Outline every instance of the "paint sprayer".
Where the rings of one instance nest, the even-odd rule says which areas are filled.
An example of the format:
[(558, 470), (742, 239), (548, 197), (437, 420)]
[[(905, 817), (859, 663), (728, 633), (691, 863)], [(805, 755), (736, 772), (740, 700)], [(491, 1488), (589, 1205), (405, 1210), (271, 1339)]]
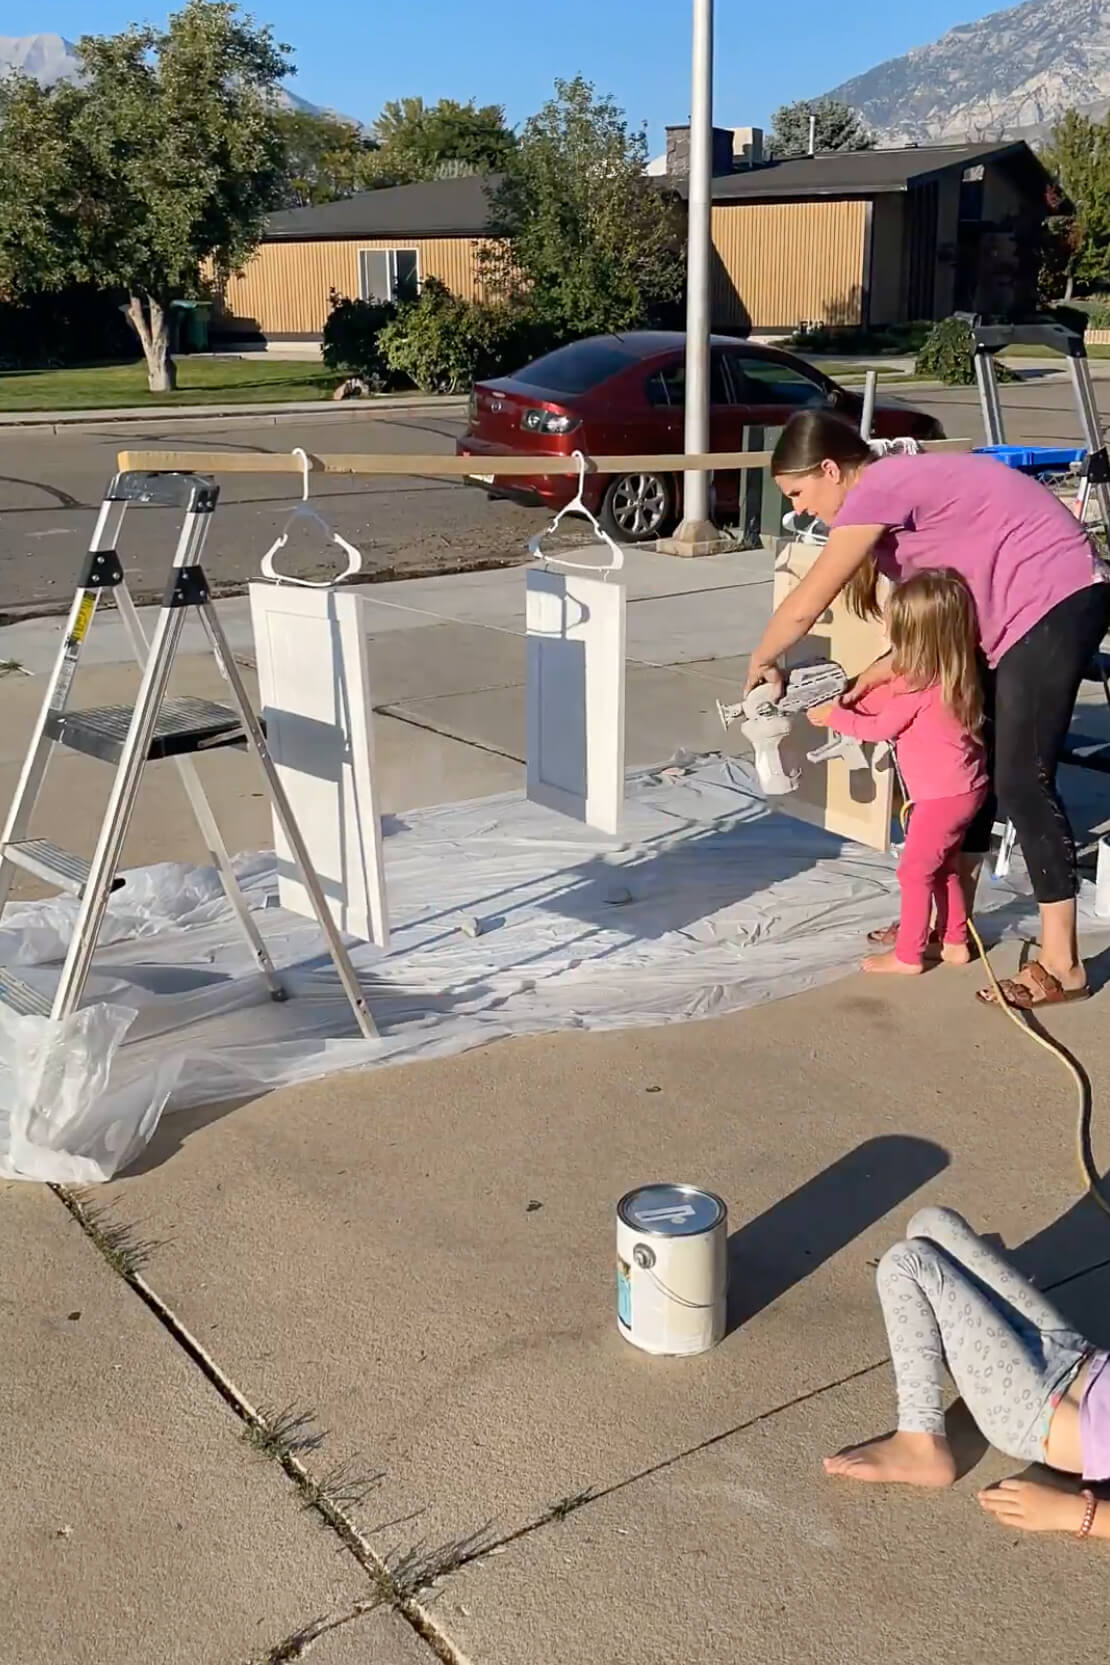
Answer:
[[(726, 731), (737, 718), (742, 718), (741, 731), (754, 748), (754, 765), (765, 796), (782, 796), (797, 789), (800, 773), (784, 767), (779, 747), (792, 731), (792, 719), (810, 709), (833, 702), (844, 693), (848, 680), (842, 667), (831, 660), (796, 666), (789, 671), (783, 693), (776, 702), (767, 683), (758, 685), (741, 702), (731, 705), (716, 702), (719, 715)], [(832, 732), (829, 741), (805, 755), (809, 763), (819, 765), (840, 757), (850, 771), (869, 769), (868, 761), (858, 740)]]

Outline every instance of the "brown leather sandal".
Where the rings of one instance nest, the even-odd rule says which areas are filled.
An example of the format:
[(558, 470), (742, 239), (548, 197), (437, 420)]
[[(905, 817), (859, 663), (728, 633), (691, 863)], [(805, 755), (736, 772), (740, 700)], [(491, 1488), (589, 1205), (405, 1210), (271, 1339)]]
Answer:
[[(1029, 961), (1023, 968), (1023, 973), (1029, 977), (1030, 984), (1013, 979), (1000, 980), (1000, 986), (1005, 1004), (1017, 1010), (1026, 1011), (1045, 1005), (1063, 1004), (1088, 999), (1092, 992), (1088, 985), (1072, 990), (1066, 989), (1039, 961)], [(976, 998), (982, 1004), (990, 1006), (999, 1004), (993, 988), (977, 990)]]

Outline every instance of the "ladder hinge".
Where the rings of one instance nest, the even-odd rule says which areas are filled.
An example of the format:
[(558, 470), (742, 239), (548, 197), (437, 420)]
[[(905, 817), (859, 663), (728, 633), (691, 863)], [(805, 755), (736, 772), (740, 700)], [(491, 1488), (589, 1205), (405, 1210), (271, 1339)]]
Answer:
[(1083, 471), (1088, 483), (1092, 486), (1098, 486), (1110, 483), (1110, 460), (1105, 445), (1098, 450), (1091, 452), (1086, 460)]
[(172, 569), (163, 600), (164, 607), (171, 609), (201, 605), (210, 601), (209, 589), (203, 569), (199, 566)]
[(95, 552), (90, 551), (78, 580), (78, 590), (102, 590), (116, 587), (123, 582), (123, 570), (117, 553), (114, 549)]

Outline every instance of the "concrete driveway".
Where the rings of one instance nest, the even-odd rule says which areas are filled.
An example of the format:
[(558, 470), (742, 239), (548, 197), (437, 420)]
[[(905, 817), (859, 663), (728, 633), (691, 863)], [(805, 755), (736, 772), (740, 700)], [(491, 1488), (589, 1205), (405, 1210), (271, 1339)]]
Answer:
[[(9, 1438), (8, 1506), (0, 1513), (1, 1665), (273, 1665), (307, 1658), (311, 1665), (672, 1665), (903, 1665), (1042, 1664), (1064, 1637), (1078, 1660), (1104, 1652), (1105, 1546), (1006, 1536), (976, 1508), (974, 1489), (1015, 1469), (986, 1451), (953, 1409), (962, 1478), (951, 1492), (926, 1496), (837, 1485), (820, 1472), (821, 1454), (890, 1426), (893, 1409), (873, 1264), (923, 1201), (947, 1201), (1005, 1240), (1098, 1342), (1110, 1343), (1110, 1224), (1077, 1195), (1071, 1086), (1064, 1072), (973, 1001), (973, 967), (879, 989), (861, 977), (716, 1021), (508, 1042), (450, 1060), (333, 1078), (243, 1103), (166, 1117), (136, 1169), (80, 1204), (25, 1185), (0, 1188), (0, 1409)], [(486, 573), (387, 588), (373, 598), (384, 809), (510, 790), (520, 780), (521, 658), (505, 593), (520, 575)], [(717, 687), (734, 686), (769, 603), (765, 556), (695, 564), (637, 556), (628, 700), (632, 761), (710, 740)], [(660, 1175), (712, 1186), (728, 1199), (733, 1299), (729, 1335), (715, 1353), (685, 1361), (651, 1360), (620, 1341), (614, 1325), (613, 1208), (623, 1190)], [(172, 776), (156, 775), (133, 824), (127, 860), (188, 859), (198, 845)], [(203, 758), (205, 779), (233, 845), (264, 843), (269, 814), (238, 759)], [(1049, 1019), (1095, 1081), (1100, 1154), (1110, 1161), (1101, 1109), (1110, 1053), (1102, 996)], [(95, 815), (103, 779), (72, 757), (51, 777), (42, 833), (68, 839)], [(41, 692), (36, 677), (5, 677), (0, 798), (8, 791)], [(86, 690), (96, 702), (125, 697), (131, 679), (110, 625)], [(48, 663), (56, 620), (4, 630), (0, 657)], [(216, 693), (212, 664), (187, 653), (178, 670), (181, 690)], [(421, 620), (388, 613), (387, 599), (428, 610)], [(241, 648), (243, 603), (223, 606)], [(1106, 816), (1096, 793), (1086, 826)]]

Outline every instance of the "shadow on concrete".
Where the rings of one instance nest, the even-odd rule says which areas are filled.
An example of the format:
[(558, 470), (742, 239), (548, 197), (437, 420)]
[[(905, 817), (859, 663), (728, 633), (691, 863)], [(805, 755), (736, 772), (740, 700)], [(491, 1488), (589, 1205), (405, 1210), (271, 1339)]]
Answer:
[(763, 1310), (946, 1169), (950, 1161), (949, 1152), (931, 1141), (908, 1135), (884, 1135), (865, 1141), (730, 1235), (728, 1246), (729, 1290), (728, 1333)]

